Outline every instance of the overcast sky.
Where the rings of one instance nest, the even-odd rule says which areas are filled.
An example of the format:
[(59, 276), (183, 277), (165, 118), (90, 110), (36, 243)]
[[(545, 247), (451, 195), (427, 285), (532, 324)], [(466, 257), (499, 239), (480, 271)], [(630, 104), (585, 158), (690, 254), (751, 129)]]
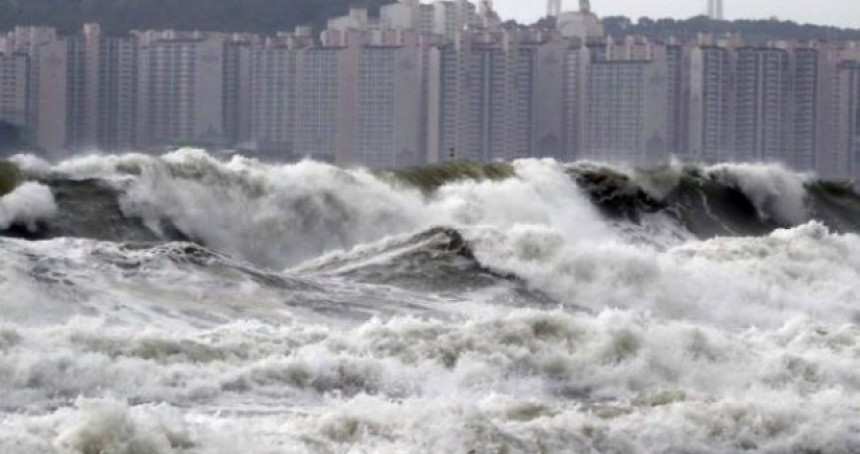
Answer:
[[(748, 18), (766, 18), (774, 16), (784, 20), (792, 20), (797, 22), (833, 25), (860, 28), (860, 0), (724, 0), (726, 13), (729, 19)], [(617, 15), (624, 15), (635, 18), (643, 16), (656, 17), (689, 17), (705, 13), (708, 0), (591, 0), (593, 10), (600, 16)], [(516, 18), (522, 21), (531, 22), (544, 15), (546, 8), (546, 0), (493, 0), (496, 8), (504, 18)], [(578, 9), (578, 0), (564, 0), (565, 9)]]

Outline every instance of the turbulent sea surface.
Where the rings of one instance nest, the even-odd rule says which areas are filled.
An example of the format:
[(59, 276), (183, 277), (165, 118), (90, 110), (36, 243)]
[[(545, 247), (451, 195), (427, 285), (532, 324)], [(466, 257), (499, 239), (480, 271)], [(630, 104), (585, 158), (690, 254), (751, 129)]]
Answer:
[(860, 198), (850, 189), (768, 165), (672, 166), (646, 172), (588, 163), (561, 164), (547, 159), (488, 165), (459, 163), (394, 172), (346, 170), (315, 162), (273, 166), (237, 157), (225, 162), (197, 150), (182, 150), (159, 157), (139, 155), (80, 157), (53, 165), (25, 155), (12, 158), (21, 172), (17, 188), (0, 199), (0, 454), (542, 453), (859, 453), (860, 449), (860, 241)]

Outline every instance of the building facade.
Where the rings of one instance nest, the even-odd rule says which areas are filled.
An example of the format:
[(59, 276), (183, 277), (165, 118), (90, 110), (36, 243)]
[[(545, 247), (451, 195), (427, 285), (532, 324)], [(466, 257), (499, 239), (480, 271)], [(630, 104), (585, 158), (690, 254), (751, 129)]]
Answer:
[[(27, 54), (0, 51), (0, 121), (16, 127), (25, 135), (28, 124), (27, 112), (28, 94), (28, 69), (29, 63)], [(19, 140), (24, 140), (23, 136)]]
[(856, 66), (860, 59), (860, 44), (849, 42), (774, 42), (751, 45), (738, 36), (712, 37), (703, 35), (688, 42), (631, 37), (619, 40), (604, 36), (600, 20), (589, 10), (558, 12), (548, 21), (528, 27), (502, 22), (487, 2), (402, 0), (383, 7), (376, 18), (359, 6), (330, 21), (327, 29), (315, 37), (308, 26), (267, 37), (212, 32), (140, 31), (123, 37), (105, 36), (96, 24), (87, 24), (79, 35), (62, 37), (50, 28), (20, 27), (0, 37), (0, 119), (24, 129), (28, 145), (53, 157), (92, 149), (154, 151), (185, 145), (237, 150), (266, 159), (295, 160), (307, 157), (340, 164), (390, 168), (459, 159), (490, 161), (535, 157), (621, 161), (640, 166), (658, 165), (674, 157), (693, 162), (772, 161), (834, 179), (857, 178), (857, 105)]

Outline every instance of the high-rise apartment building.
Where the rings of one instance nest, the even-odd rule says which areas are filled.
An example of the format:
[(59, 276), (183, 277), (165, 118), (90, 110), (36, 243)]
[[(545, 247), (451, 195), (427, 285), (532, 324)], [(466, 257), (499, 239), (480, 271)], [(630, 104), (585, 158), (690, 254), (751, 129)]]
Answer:
[(818, 152), (822, 114), (820, 108), (821, 98), (822, 57), (818, 48), (804, 46), (795, 48), (790, 55), (790, 67), (792, 82), (791, 93), (790, 144), (787, 155), (783, 157), (785, 162), (793, 168), (804, 171), (810, 171), (816, 168), (815, 157)]
[[(28, 125), (27, 112), (28, 90), (27, 86), (28, 78), (28, 58), (27, 54), (0, 51), (0, 121), (19, 128), (21, 134), (26, 134), (26, 129)], [(26, 137), (20, 137), (20, 141)]]
[(568, 161), (579, 159), (583, 151), (583, 145), (586, 114), (587, 84), (587, 72), (588, 64), (595, 55), (600, 53), (600, 48), (587, 45), (576, 48), (567, 49), (564, 56), (564, 74), (563, 89), (560, 97), (563, 101), (563, 127), (562, 131), (563, 143), (562, 152), (553, 154), (547, 150), (546, 155)]
[(480, 26), (480, 20), (478, 16), (477, 8), (474, 4), (467, 0), (442, 0), (436, 1), (433, 5), (434, 22), (433, 33), (441, 36), (448, 40), (452, 40), (456, 38), (458, 34), (465, 30), (474, 28)]
[(97, 129), (97, 145), (100, 149), (113, 151), (132, 150), (141, 142), (137, 128), (138, 123), (139, 107), (143, 101), (139, 96), (139, 60), (138, 43), (136, 37), (104, 37), (99, 46), (98, 96)]
[(742, 47), (737, 50), (737, 61), (735, 71), (735, 145), (736, 159), (744, 161), (785, 161), (790, 147), (791, 109), (791, 90), (790, 55), (786, 49), (771, 47), (766, 48)]
[(171, 35), (140, 34), (138, 92), (139, 96), (138, 135), (143, 145), (153, 146), (190, 144), (212, 146), (222, 146), (225, 142), (223, 123), (224, 38), (220, 36), (196, 33)]
[(436, 10), (439, 6), (436, 4), (431, 4), (423, 3), (419, 0), (401, 0), (395, 3), (380, 7), (380, 28), (387, 29), (405, 31), (416, 31), (421, 34), (427, 35), (434, 34), (437, 29), (442, 30), (448, 29), (445, 24), (436, 25)]
[(100, 97), (100, 90), (110, 82), (102, 79), (102, 49), (105, 39), (98, 24), (85, 24), (82, 34), (68, 38), (68, 57), (67, 130), (66, 147), (74, 151), (93, 149), (99, 145)]
[(65, 148), (67, 143), (68, 93), (68, 42), (66, 38), (58, 37), (54, 29), (43, 27), (18, 27), (7, 35), (6, 47), (14, 52), (24, 53), (28, 56), (27, 107), (27, 129), (31, 144), (51, 155), (55, 155)]
[(475, 4), (467, 0), (438, 0), (432, 3), (423, 3), (419, 0), (400, 0), (395, 3), (381, 7), (380, 11), (379, 28), (403, 31), (413, 31), (426, 35), (437, 35), (449, 40), (454, 39), (461, 32), (465, 30), (473, 30), (484, 26), (482, 19)]
[(295, 154), (300, 157), (308, 157), (331, 162), (337, 161), (338, 137), (341, 132), (339, 119), (341, 92), (341, 65), (346, 64), (343, 49), (332, 47), (314, 47), (300, 50), (297, 55), (296, 72), (296, 109)]
[(630, 37), (621, 40), (604, 37), (602, 25), (584, 0), (579, 12), (553, 10), (552, 19), (531, 27), (503, 24), (487, 2), (401, 0), (382, 8), (378, 19), (356, 6), (345, 17), (333, 19), (318, 37), (307, 27), (269, 37), (208, 32), (142, 31), (123, 37), (104, 36), (97, 25), (87, 25), (79, 36), (60, 37), (50, 28), (20, 27), (0, 38), (0, 120), (22, 127), (28, 144), (53, 156), (96, 148), (112, 151), (151, 150), (186, 144), (235, 149), (269, 159), (292, 160), (307, 157), (348, 165), (396, 167), (454, 159), (493, 160), (539, 157), (620, 161), (646, 166), (664, 162), (672, 155), (692, 162), (777, 161), (799, 170), (814, 170), (826, 178), (858, 178), (857, 77), (860, 42), (773, 42), (751, 45), (738, 36), (712, 37), (704, 34), (688, 42)]
[(232, 36), (224, 45), (222, 91), (223, 135), (225, 145), (246, 144), (251, 138), (251, 62), (254, 45), (254, 38), (250, 36)]
[(822, 176), (829, 179), (853, 179), (857, 182), (857, 176), (852, 177), (852, 143), (851, 120), (854, 114), (852, 108), (855, 94), (851, 82), (856, 62), (860, 61), (860, 46), (854, 43), (835, 43), (820, 46), (819, 51), (820, 58), (819, 73), (819, 107), (816, 114), (821, 118), (818, 124), (818, 142), (815, 158), (815, 170)]
[(834, 178), (856, 181), (860, 180), (860, 60), (846, 61), (838, 63), (835, 74), (834, 103), (834, 113), (835, 120), (832, 131), (836, 153), (832, 154), (833, 160), (828, 167)]
[(250, 77), (251, 81), (250, 140), (263, 155), (286, 159), (295, 159), (296, 146), (297, 74), (297, 51), (283, 43), (270, 42), (265, 45), (253, 48)]
[(848, 147), (849, 160), (851, 164), (851, 170), (850, 179), (855, 182), (860, 180), (860, 63), (854, 61), (843, 64), (842, 69), (844, 76), (847, 95), (846, 101), (848, 116), (847, 126), (845, 130)]
[(64, 146), (73, 150), (82, 150), (92, 145), (95, 139), (91, 134), (94, 123), (94, 119), (88, 116), (92, 99), (88, 97), (88, 88), (87, 83), (91, 76), (88, 72), (87, 58), (88, 54), (85, 35), (67, 37), (67, 74), (66, 137)]
[(665, 48), (645, 40), (628, 40), (619, 44), (610, 39), (602, 46), (592, 44), (584, 47), (576, 56), (580, 59), (575, 83), (579, 92), (576, 100), (578, 123), (576, 154), (577, 158), (600, 159), (640, 164), (664, 162), (669, 153), (668, 100), (667, 92), (669, 85), (668, 70)]
[(734, 58), (732, 49), (726, 46), (708, 45), (701, 45), (693, 48), (690, 52), (689, 81), (689, 94), (686, 101), (689, 111), (686, 132), (687, 143), (680, 151), (680, 156), (687, 160), (703, 162), (718, 162), (730, 160), (734, 153), (733, 133), (735, 124), (734, 115), (735, 86), (733, 82)]
[(93, 149), (130, 150), (137, 146), (136, 133), (138, 101), (138, 57), (136, 37), (104, 37), (98, 24), (86, 24), (81, 35), (68, 38), (67, 97), (67, 134), (65, 148), (71, 151), (88, 151)]
[(418, 164), (426, 159), (426, 141), (427, 53), (418, 35), (394, 30), (351, 30), (344, 32), (334, 30), (325, 36), (322, 47), (292, 41), (270, 42), (254, 49), (251, 68), (251, 117), (252, 141), (263, 154), (297, 158), (307, 157), (346, 164), (360, 163), (371, 166), (388, 167)]
[(534, 66), (533, 95), (534, 114), (533, 118), (534, 154), (541, 157), (565, 156), (565, 108), (567, 106), (566, 91), (567, 57), (569, 50), (567, 45), (561, 40), (548, 40), (534, 47)]
[(686, 134), (689, 117), (685, 100), (689, 93), (689, 82), (686, 78), (687, 73), (685, 69), (689, 63), (689, 55), (683, 46), (675, 42), (668, 42), (665, 47), (666, 85), (667, 145), (667, 152), (678, 157), (686, 147)]
[(668, 138), (666, 100), (667, 81), (664, 67), (655, 62), (647, 60), (605, 60), (589, 62), (586, 74), (586, 98), (583, 139), (580, 157), (645, 165), (664, 162), (668, 155)]
[(420, 164), (426, 159), (422, 119), (422, 69), (421, 53), (416, 51), (414, 46), (392, 45), (368, 45), (361, 49), (359, 59), (357, 97), (355, 117), (356, 124), (355, 161), (374, 168), (393, 168)]
[(536, 136), (533, 129), (535, 115), (534, 90), (537, 50), (532, 36), (506, 30), (462, 33), (454, 42), (443, 47), (438, 58), (439, 72), (439, 95), (430, 102), (438, 102), (439, 127), (438, 132), (438, 156), (443, 159), (467, 159), (484, 160), (511, 159), (532, 156)]

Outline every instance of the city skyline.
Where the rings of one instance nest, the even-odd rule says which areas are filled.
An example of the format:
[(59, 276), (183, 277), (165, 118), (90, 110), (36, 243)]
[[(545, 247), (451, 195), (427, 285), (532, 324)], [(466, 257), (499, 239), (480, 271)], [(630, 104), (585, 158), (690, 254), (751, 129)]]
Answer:
[(190, 145), (241, 152), (282, 161), (310, 158), (345, 165), (394, 168), (455, 159), (489, 161), (548, 156), (563, 161), (587, 159), (647, 166), (660, 165), (675, 157), (688, 162), (780, 162), (800, 172), (813, 170), (830, 179), (860, 180), (860, 41), (775, 39), (766, 43), (749, 43), (741, 36), (698, 35), (681, 40), (607, 36), (599, 19), (584, 3), (582, 11), (559, 12), (553, 26), (511, 27), (484, 3), (401, 0), (372, 16), (366, 8), (353, 7), (347, 16), (334, 17), (317, 37), (309, 26), (273, 36), (212, 32), (164, 30), (136, 31), (121, 37), (105, 35), (98, 24), (87, 24), (79, 34), (59, 35), (51, 28), (20, 27), (0, 38), (0, 120), (18, 126), (24, 141), (54, 158), (89, 150), (157, 150)]
[[(853, 14), (856, 0), (819, 0), (816, 4), (816, 8), (809, 8), (809, 0), (781, 0), (776, 11), (773, 0), (726, 0), (725, 11), (727, 20), (748, 19), (767, 19), (774, 16), (781, 20), (790, 20), (796, 22), (854, 28), (860, 28), (860, 16)], [(592, 8), (600, 17), (622, 15), (635, 19), (645, 16), (655, 18), (665, 17), (684, 18), (707, 14), (707, 0), (651, 0), (650, 2), (625, 0), (592, 0)], [(514, 19), (524, 22), (531, 23), (545, 15), (545, 2), (526, 2), (522, 0), (495, 0), (494, 5), (504, 19)], [(577, 6), (576, 0), (565, 0), (563, 10), (574, 10)]]

